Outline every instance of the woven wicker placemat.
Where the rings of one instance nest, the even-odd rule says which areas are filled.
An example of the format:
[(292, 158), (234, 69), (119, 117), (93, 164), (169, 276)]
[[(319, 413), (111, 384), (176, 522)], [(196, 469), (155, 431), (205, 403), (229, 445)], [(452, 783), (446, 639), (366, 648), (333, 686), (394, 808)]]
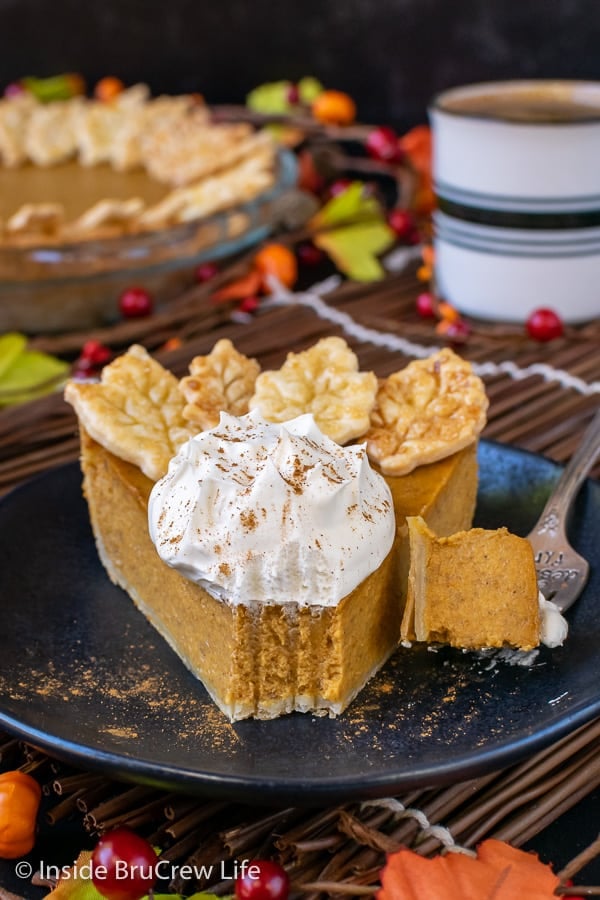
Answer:
[[(270, 855), (282, 861), (305, 896), (363, 891), (376, 882), (387, 852), (403, 844), (429, 855), (450, 841), (470, 848), (485, 837), (497, 836), (519, 847), (600, 785), (600, 722), (592, 722), (534, 757), (507, 770), (444, 788), (427, 788), (374, 804), (355, 804), (318, 809), (251, 809), (231, 803), (172, 795), (144, 786), (125, 786), (97, 774), (75, 771), (7, 736), (0, 748), (2, 767), (20, 765), (40, 778), (47, 796), (45, 814), (49, 823), (75, 819), (83, 834), (93, 835), (116, 823), (127, 823), (160, 843), (170, 861), (198, 863)], [(156, 315), (144, 320), (122, 322), (93, 333), (36, 337), (33, 346), (75, 359), (84, 341), (94, 337), (119, 352), (135, 341), (143, 344), (177, 375), (185, 374), (191, 357), (209, 352), (216, 340), (228, 336), (242, 353), (257, 357), (264, 368), (280, 366), (287, 352), (303, 350), (325, 335), (342, 334), (356, 351), (362, 368), (385, 375), (441, 344), (431, 321), (418, 318), (414, 299), (422, 287), (411, 266), (373, 286), (345, 283), (328, 292), (311, 290), (264, 305), (255, 316), (240, 317), (210, 301), (215, 284), (196, 286)], [(600, 321), (566, 329), (564, 337), (543, 345), (527, 338), (522, 327), (472, 321), (472, 334), (458, 352), (475, 363), (485, 380), (490, 401), (489, 420), (483, 436), (547, 455), (560, 463), (569, 458), (597, 407), (600, 388)], [(0, 494), (39, 472), (78, 458), (77, 426), (72, 409), (56, 394), (0, 412)], [(187, 892), (208, 886), (200, 881), (170, 886)], [(599, 851), (595, 844), (572, 867), (574, 871)], [(231, 881), (209, 885), (216, 892), (230, 891)], [(237, 272), (243, 260), (222, 273), (221, 282)]]
[[(600, 784), (600, 721), (591, 723), (529, 759), (506, 770), (447, 787), (425, 788), (392, 798), (315, 809), (293, 808), (252, 808), (224, 800), (195, 798), (161, 791), (145, 785), (132, 786), (117, 782), (95, 772), (77, 771), (42, 752), (0, 734), (0, 770), (18, 767), (39, 779), (45, 794), (42, 830), (46, 836), (66, 823), (75, 821), (81, 835), (73, 843), (80, 849), (92, 845), (97, 835), (113, 827), (128, 825), (164, 849), (160, 857), (168, 862), (172, 876), (164, 888), (185, 894), (206, 889), (218, 894), (231, 892), (231, 879), (222, 877), (235, 860), (273, 858), (285, 866), (300, 897), (313, 898), (324, 895), (353, 895), (373, 892), (387, 854), (404, 846), (429, 856), (443, 849), (471, 848), (491, 836), (521, 847)], [(597, 841), (566, 865), (562, 873), (565, 880), (581, 870), (580, 884), (585, 877), (585, 867), (600, 851)], [(206, 877), (180, 877), (187, 870), (198, 871), (204, 866)]]

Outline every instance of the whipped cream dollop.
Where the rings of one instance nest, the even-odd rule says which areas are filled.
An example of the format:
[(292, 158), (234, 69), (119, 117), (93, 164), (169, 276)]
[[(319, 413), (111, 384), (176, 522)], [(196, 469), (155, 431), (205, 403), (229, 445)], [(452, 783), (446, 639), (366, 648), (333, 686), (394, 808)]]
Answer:
[(266, 423), (256, 411), (239, 418), (222, 412), (218, 426), (190, 438), (171, 461), (166, 475), (153, 488), (149, 503), (149, 525), (151, 537), (162, 560), (215, 596), (234, 604), (277, 603), (293, 601), (301, 605), (334, 606), (380, 565), (391, 548), (396, 528), (391, 493), (384, 479), (370, 467), (364, 446), (341, 447), (322, 434), (310, 413), (281, 424)]
[(538, 597), (540, 612), (540, 642), (551, 649), (562, 645), (567, 637), (568, 631), (568, 625), (566, 620), (561, 613), (558, 607), (551, 601), (546, 600), (540, 590)]

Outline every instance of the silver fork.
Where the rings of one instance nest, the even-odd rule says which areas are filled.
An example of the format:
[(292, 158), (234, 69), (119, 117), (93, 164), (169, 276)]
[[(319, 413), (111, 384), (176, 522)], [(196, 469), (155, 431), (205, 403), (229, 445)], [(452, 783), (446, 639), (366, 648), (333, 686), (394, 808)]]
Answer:
[(600, 451), (600, 411), (599, 409), (585, 433), (579, 446), (564, 469), (536, 524), (527, 537), (533, 547), (539, 588), (547, 600), (552, 600), (563, 613), (578, 599), (586, 584), (589, 573), (589, 563), (572, 548), (567, 538), (566, 533), (571, 507), (583, 480), (594, 463)]

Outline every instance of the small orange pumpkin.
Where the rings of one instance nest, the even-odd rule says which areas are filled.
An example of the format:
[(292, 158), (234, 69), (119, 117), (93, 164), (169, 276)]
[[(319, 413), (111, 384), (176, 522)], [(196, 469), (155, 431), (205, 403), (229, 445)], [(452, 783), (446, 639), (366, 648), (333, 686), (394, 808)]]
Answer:
[(41, 799), (41, 789), (39, 783), (31, 776), (18, 770), (0, 773), (0, 858), (13, 859), (20, 857), (30, 852), (35, 843), (36, 821)]

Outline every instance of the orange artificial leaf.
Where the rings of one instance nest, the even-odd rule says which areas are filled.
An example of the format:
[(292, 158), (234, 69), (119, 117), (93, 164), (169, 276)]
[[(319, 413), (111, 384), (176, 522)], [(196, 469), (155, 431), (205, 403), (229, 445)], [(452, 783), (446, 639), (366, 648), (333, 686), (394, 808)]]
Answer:
[(318, 169), (313, 155), (308, 150), (304, 149), (297, 154), (297, 163), (298, 169), (297, 184), (298, 188), (309, 193), (318, 194), (324, 189), (325, 183), (325, 179)]
[(399, 139), (399, 146), (409, 161), (412, 167), (418, 176), (418, 183), (413, 201), (413, 208), (418, 215), (426, 215), (432, 212), (435, 207), (435, 196), (432, 183), (432, 135), (430, 127), (426, 125), (419, 125), (411, 129)]
[(479, 845), (476, 858), (460, 853), (450, 853), (427, 860), (413, 851), (405, 849), (389, 855), (381, 876), (382, 888), (376, 893), (377, 900), (457, 900), (526, 900), (556, 900), (555, 891), (560, 882), (549, 865), (543, 864), (535, 854), (519, 850), (502, 841), (490, 839)]
[(212, 294), (212, 300), (216, 302), (222, 302), (232, 300), (240, 300), (257, 293), (261, 289), (263, 277), (262, 273), (255, 269), (251, 269), (247, 274), (229, 283)]
[(413, 209), (419, 215), (429, 215), (436, 207), (436, 199), (430, 174), (426, 171), (419, 174), (419, 183), (413, 201)]
[(399, 138), (399, 143), (400, 147), (412, 164), (416, 171), (421, 172), (431, 172), (432, 146), (432, 142), (431, 129), (425, 125), (420, 125), (413, 128)]

